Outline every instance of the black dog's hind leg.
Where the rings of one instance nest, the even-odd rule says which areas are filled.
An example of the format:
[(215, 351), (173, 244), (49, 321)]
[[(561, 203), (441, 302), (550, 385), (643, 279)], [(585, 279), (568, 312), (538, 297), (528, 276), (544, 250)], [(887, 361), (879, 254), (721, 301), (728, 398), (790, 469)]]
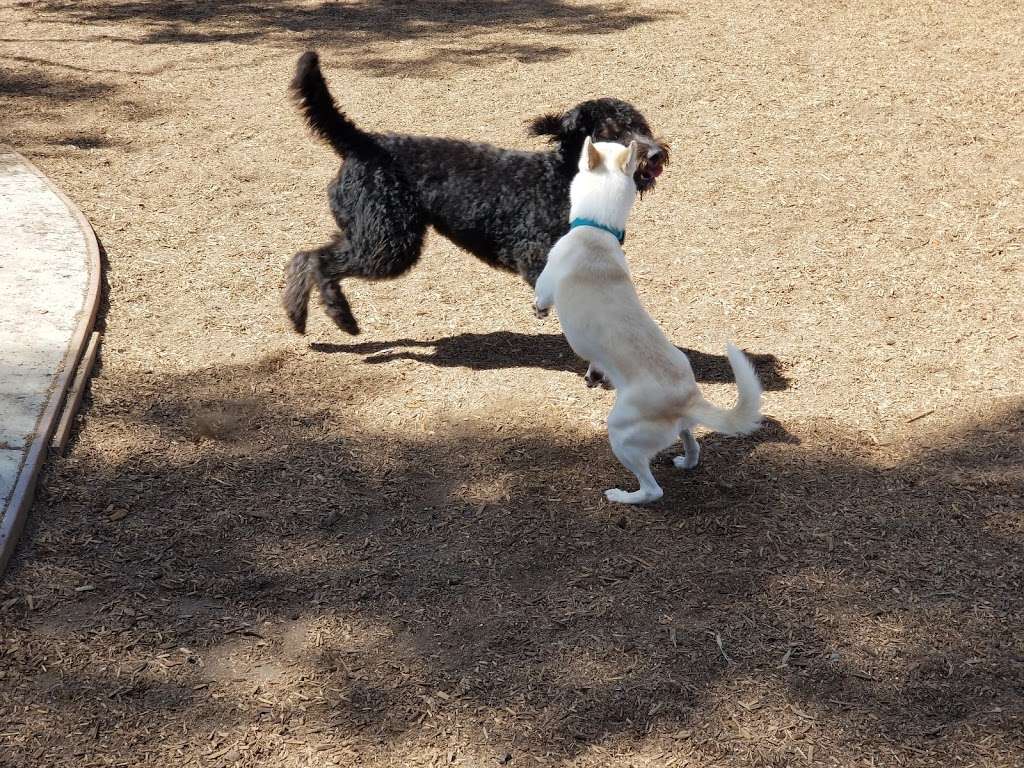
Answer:
[(378, 159), (371, 162), (351, 158), (346, 161), (338, 178), (329, 190), (332, 211), (341, 231), (329, 243), (318, 249), (297, 254), (288, 268), (288, 280), (285, 291), (285, 308), (296, 330), (302, 332), (305, 326), (309, 291), (318, 286), (324, 310), (337, 326), (351, 335), (359, 334), (359, 327), (340, 285), (342, 279), (353, 277), (375, 280), (394, 278), (406, 272), (417, 260), (422, 248), (428, 222), (406, 180), (391, 164)]
[(338, 256), (345, 253), (346, 245), (344, 236), (338, 235), (328, 244), (318, 249), (299, 252), (292, 259), (286, 269), (286, 282), (283, 301), (286, 312), (295, 330), (304, 334), (308, 315), (308, 304), (309, 294), (315, 284), (319, 289), (321, 300), (327, 313), (339, 327), (355, 336), (359, 331), (358, 325), (334, 275)]
[(326, 313), (338, 327), (352, 335), (359, 334), (359, 327), (349, 304), (340, 287), (340, 278), (352, 274), (352, 270), (343, 268), (352, 262), (352, 250), (345, 235), (340, 233), (327, 245), (315, 252), (315, 266), (314, 271), (315, 281), (319, 289), (321, 302)]
[(298, 252), (294, 255), (286, 268), (285, 275), (285, 286), (282, 299), (286, 313), (296, 332), (305, 333), (308, 314), (308, 303), (310, 291), (316, 282), (316, 275), (319, 270), (319, 250)]
[(359, 242), (354, 244), (346, 233), (340, 234), (330, 243), (312, 254), (310, 263), (313, 279), (319, 288), (321, 300), (326, 312), (339, 328), (353, 335), (359, 334), (359, 327), (348, 302), (340, 287), (340, 279), (358, 277), (371, 280), (395, 278), (406, 272), (417, 261), (422, 247), (426, 224), (417, 216), (407, 214), (404, 218), (395, 217), (385, 226), (379, 226), (369, 233), (363, 232)]
[(353, 335), (359, 334), (359, 327), (348, 302), (340, 288), (338, 277), (355, 273), (339, 268), (350, 260), (351, 251), (343, 234), (337, 235), (330, 243), (318, 249), (299, 252), (291, 260), (286, 270), (286, 283), (283, 300), (286, 312), (295, 330), (299, 333), (304, 333), (308, 316), (308, 306), (309, 294), (314, 286), (318, 287), (322, 304), (327, 314), (340, 328)]

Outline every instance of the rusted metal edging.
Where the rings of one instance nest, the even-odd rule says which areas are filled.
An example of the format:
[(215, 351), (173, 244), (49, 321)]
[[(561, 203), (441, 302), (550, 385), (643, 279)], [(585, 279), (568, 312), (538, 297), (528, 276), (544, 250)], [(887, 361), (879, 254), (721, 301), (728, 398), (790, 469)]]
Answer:
[(100, 336), (99, 332), (93, 331), (90, 337), (84, 353), (78, 362), (74, 380), (66, 396), (60, 418), (50, 443), (51, 449), (62, 455), (67, 444), (74, 423), (74, 419), (79, 407), (98, 352)]

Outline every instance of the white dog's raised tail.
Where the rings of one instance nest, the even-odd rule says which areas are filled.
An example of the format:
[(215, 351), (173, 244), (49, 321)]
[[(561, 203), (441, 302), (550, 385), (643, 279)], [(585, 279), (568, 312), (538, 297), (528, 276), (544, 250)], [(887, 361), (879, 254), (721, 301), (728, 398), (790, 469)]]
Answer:
[(699, 395), (687, 411), (687, 416), (694, 421), (726, 435), (744, 435), (755, 431), (761, 423), (761, 399), (763, 390), (753, 365), (745, 354), (731, 342), (727, 346), (727, 355), (736, 381), (738, 392), (738, 402), (732, 409), (720, 408), (712, 404)]

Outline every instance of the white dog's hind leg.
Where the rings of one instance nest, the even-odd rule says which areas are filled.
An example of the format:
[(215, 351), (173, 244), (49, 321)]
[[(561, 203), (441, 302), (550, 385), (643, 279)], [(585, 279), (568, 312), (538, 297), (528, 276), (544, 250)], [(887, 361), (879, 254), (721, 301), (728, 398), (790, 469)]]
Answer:
[(659, 451), (672, 444), (676, 438), (675, 430), (644, 422), (623, 426), (616, 417), (618, 402), (609, 417), (609, 436), (612, 450), (623, 466), (635, 474), (641, 486), (637, 491), (629, 492), (616, 488), (607, 490), (605, 494), (609, 501), (630, 504), (640, 504), (654, 501), (662, 497), (663, 491), (655, 479), (650, 469), (650, 459)]
[(700, 456), (700, 445), (689, 428), (681, 430), (681, 436), (683, 443), (684, 453), (673, 458), (673, 462), (674, 466), (680, 469), (693, 469), (698, 465)]

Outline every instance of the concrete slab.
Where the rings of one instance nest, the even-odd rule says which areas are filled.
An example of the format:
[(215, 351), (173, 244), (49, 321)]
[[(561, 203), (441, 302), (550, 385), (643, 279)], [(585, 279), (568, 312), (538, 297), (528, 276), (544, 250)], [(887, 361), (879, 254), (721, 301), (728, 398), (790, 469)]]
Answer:
[(46, 449), (71, 376), (94, 322), (99, 296), (99, 255), (93, 232), (75, 206), (42, 174), (20, 155), (0, 147), (0, 497), (4, 501), (0, 521), (0, 573), (11, 553), (32, 498), (36, 476), (46, 456)]
[(7, 449), (0, 447), (0, 498), (5, 507), (11, 496), (24, 458), (24, 451), (20, 449)]

